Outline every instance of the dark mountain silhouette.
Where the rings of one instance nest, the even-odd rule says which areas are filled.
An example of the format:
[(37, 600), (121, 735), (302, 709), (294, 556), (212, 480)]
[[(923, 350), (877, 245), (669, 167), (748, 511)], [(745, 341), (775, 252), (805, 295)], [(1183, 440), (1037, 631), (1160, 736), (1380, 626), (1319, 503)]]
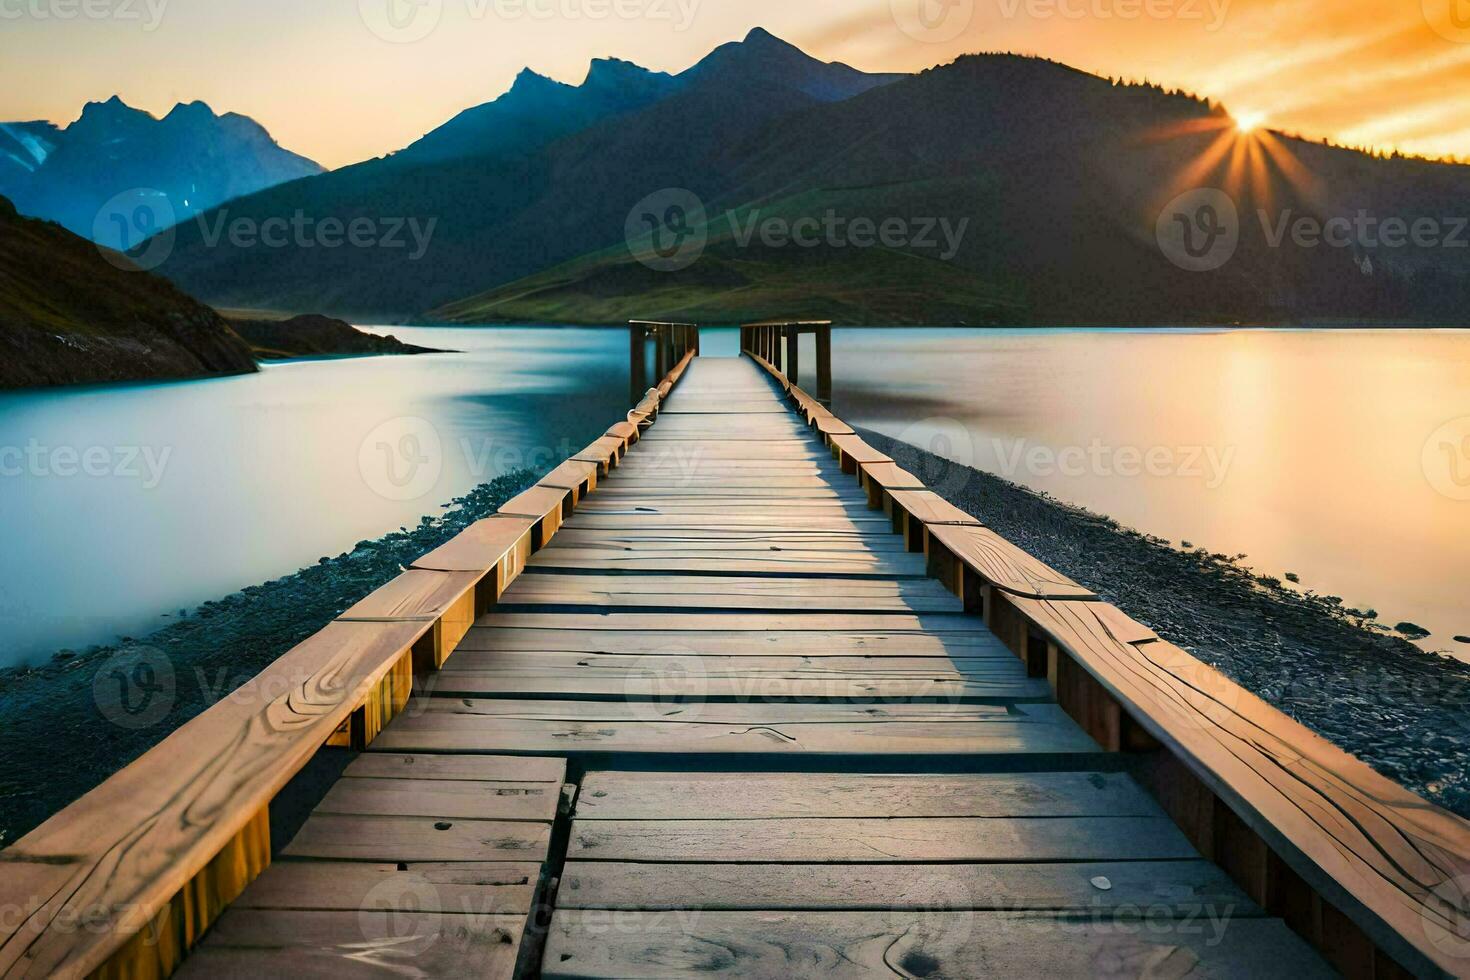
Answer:
[[(857, 323), (974, 322), (1134, 323), (1280, 321), (1321, 318), (1447, 320), (1460, 316), (1470, 292), (1470, 249), (1448, 247), (1298, 246), (1290, 239), (1272, 244), (1281, 222), (1368, 214), (1413, 222), (1456, 216), (1470, 193), (1470, 168), (1417, 160), (1385, 159), (1277, 135), (1239, 136), (1222, 108), (1149, 85), (1121, 85), (1041, 59), (983, 54), (837, 104), (800, 108), (728, 147), (727, 188), (706, 199), (708, 245), (698, 262), (674, 272), (653, 272), (635, 260), (626, 244), (610, 240), (604, 249), (444, 308), (439, 314), (455, 320), (542, 319), (606, 322), (632, 315), (711, 320), (822, 314)], [(1171, 264), (1156, 235), (1159, 216), (1176, 194), (1208, 186), (1228, 189), (1239, 214), (1240, 242), (1229, 261), (1216, 271), (1188, 271)], [(931, 219), (966, 228), (954, 256), (941, 261), (947, 243), (936, 232), (935, 247), (855, 247), (841, 238), (806, 248), (739, 241), (752, 220), (823, 220), (833, 214), (839, 219), (900, 220), (911, 235)]]
[[(0, 190), (8, 192), (21, 213), (56, 221), (71, 231), (112, 247), (134, 246), (142, 235), (158, 231), (147, 222), (163, 216), (181, 220), (233, 198), (301, 177), (322, 173), (320, 165), (281, 148), (257, 122), (233, 112), (218, 116), (204, 102), (180, 103), (162, 119), (132, 108), (115, 97), (103, 103), (89, 103), (74, 124), (42, 135), (53, 145), (28, 173), (9, 175), (0, 167)], [(144, 188), (151, 203), (147, 217), (125, 213), (123, 228), (100, 210), (118, 195)], [(6, 156), (6, 135), (13, 142), (15, 131), (34, 124), (3, 124), (0, 133), (0, 160)], [(133, 218), (138, 227), (125, 227)]]
[[(594, 71), (585, 86), (622, 93), (592, 101), (615, 106), (645, 98), (651, 85), (668, 93), (639, 111), (620, 111), (545, 145), (504, 145), (482, 155), (424, 162), (411, 150), (252, 196), (179, 228), (174, 253), (161, 270), (196, 294), (230, 307), (328, 308), (338, 315), (408, 316), (534, 272), (621, 238), (630, 207), (655, 189), (686, 184), (700, 194), (719, 192), (736, 160), (725, 152), (727, 142), (753, 135), (790, 112), (864, 90), (891, 79), (814, 59), (758, 30), (669, 81), (614, 62)], [(259, 221), (300, 211), (317, 220), (365, 218), (374, 222), (410, 217), (435, 224), (430, 248), (418, 262), (397, 248), (242, 248), (204, 233), (222, 215)], [(491, 118), (508, 95), (459, 119)], [(416, 146), (465, 145), (435, 132)]]
[[(1466, 250), (1451, 247), (1305, 246), (1276, 238), (1283, 219), (1324, 221), (1363, 211), (1404, 221), (1451, 218), (1470, 197), (1470, 167), (1384, 158), (1272, 134), (1240, 135), (1221, 106), (1155, 86), (1117, 83), (1041, 59), (981, 54), (899, 81), (822, 63), (760, 30), (670, 80), (668, 93), (642, 108), (622, 111), (536, 147), (416, 164), (406, 153), (232, 202), (227, 210), (260, 219), (297, 212), (342, 219), (405, 216), (437, 221), (429, 249), (416, 263), (401, 249), (239, 248), (183, 226), (165, 272), (195, 293), (227, 306), (324, 307), (340, 315), (419, 317), (426, 311), (457, 321), (535, 319), (604, 322), (633, 314), (709, 320), (825, 312), (849, 322), (1217, 323), (1319, 319), (1428, 320), (1458, 317), (1467, 297)], [(1157, 236), (1170, 201), (1199, 187), (1228, 189), (1240, 243), (1218, 270), (1195, 271), (1177, 266)], [(644, 216), (667, 215), (672, 191), (702, 203), (704, 215), (682, 215), (683, 230), (709, 238), (699, 261), (673, 272), (650, 270), (629, 251), (628, 228)], [(758, 234), (771, 220), (820, 228), (827, 219), (898, 227), (897, 238), (822, 233), (802, 247)]]
[(668, 74), (656, 73), (617, 59), (599, 59), (593, 62), (583, 85), (574, 87), (547, 78), (527, 69), (519, 73), (511, 89), (497, 100), (466, 110), (396, 155), (395, 162), (416, 164), (529, 151), (604, 119), (649, 105), (673, 91), (679, 83)]
[(106, 251), (54, 224), (20, 216), (6, 198), (0, 198), (0, 388), (246, 373), (257, 370), (249, 348), (213, 310), (194, 301), (161, 277), (136, 269), (123, 255)]

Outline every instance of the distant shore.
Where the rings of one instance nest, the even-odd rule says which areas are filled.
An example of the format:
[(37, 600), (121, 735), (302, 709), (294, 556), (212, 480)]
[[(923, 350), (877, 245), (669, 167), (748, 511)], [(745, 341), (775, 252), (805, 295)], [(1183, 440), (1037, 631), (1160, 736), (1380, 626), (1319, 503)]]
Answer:
[(869, 430), (862, 437), (1018, 546), (1102, 596), (1160, 634), (1395, 781), (1453, 812), (1470, 818), (1470, 664), (1422, 650), (1404, 638), (1360, 623), (1339, 601), (1249, 570), (1228, 556), (1175, 545), (984, 472), (965, 467)]

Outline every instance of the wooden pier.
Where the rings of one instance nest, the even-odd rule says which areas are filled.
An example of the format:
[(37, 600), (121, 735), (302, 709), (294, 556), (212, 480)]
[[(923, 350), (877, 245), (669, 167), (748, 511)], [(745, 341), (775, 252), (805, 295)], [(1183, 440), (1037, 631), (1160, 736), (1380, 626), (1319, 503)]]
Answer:
[[(500, 511), (435, 552), (99, 788), (0, 855), (0, 940), (0, 976), (393, 977), (1271, 977), (1470, 976), (1465, 910), (1448, 897), (1470, 872), (1470, 827), (1369, 770), (938, 497), (785, 377), (773, 357), (809, 323), (746, 327), (741, 359), (705, 359), (688, 327), (636, 323), (636, 359), (651, 331), (669, 368), (626, 419)], [(272, 839), (269, 803), (320, 751), (352, 753), (350, 762), (291, 840)]]

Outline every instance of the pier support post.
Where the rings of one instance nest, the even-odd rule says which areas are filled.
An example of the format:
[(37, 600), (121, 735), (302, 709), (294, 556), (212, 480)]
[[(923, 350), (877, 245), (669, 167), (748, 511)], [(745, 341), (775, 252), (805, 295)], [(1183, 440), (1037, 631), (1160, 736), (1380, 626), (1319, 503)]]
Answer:
[(816, 342), (816, 364), (817, 386), (816, 397), (819, 403), (830, 409), (832, 402), (831, 332), (831, 326), (820, 326), (815, 330)]
[(646, 365), (646, 350), (647, 328), (641, 324), (629, 324), (630, 348), (630, 405), (636, 405), (642, 400), (648, 389)]
[(799, 385), (799, 353), (800, 333), (798, 328), (794, 326), (789, 326), (784, 329), (786, 344), (786, 376), (793, 385)]

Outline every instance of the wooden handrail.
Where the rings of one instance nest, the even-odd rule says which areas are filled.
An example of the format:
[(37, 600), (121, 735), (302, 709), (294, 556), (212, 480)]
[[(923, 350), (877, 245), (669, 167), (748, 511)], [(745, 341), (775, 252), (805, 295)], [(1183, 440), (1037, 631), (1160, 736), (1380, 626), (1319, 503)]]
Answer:
[(1027, 666), (1030, 676), (1048, 678), (1062, 707), (1106, 749), (1133, 754), (1136, 772), (1204, 856), (1218, 863), (1271, 915), (1280, 916), (1347, 975), (1361, 977), (1470, 976), (1470, 961), (1454, 953), (1467, 925), (1466, 910), (1453, 907), (1453, 894), (1470, 880), (1470, 822), (1424, 800), (1337, 747), (970, 517), (926, 491), (919, 481), (857, 438), (821, 421), (832, 416), (791, 382), (769, 355), (771, 338), (756, 331), (743, 339), (747, 354), (772, 376), (848, 471), (856, 471), (873, 507), (886, 509), (913, 549), (926, 554), (930, 571), (966, 603)]
[[(492, 515), (472, 525), (281, 657), (232, 694), (192, 719), (107, 780), (0, 853), (0, 977), (167, 977), (216, 918), (271, 862), (269, 803), (323, 746), (365, 747), (406, 706), (416, 679), (442, 666), (478, 616), (488, 611), (537, 550), (554, 536), (563, 516), (596, 486), (598, 470), (614, 467), (640, 426), (623, 422)], [(660, 388), (671, 391), (697, 352), (697, 337), (687, 333)], [(640, 419), (655, 419), (661, 396), (653, 390), (641, 402)]]

